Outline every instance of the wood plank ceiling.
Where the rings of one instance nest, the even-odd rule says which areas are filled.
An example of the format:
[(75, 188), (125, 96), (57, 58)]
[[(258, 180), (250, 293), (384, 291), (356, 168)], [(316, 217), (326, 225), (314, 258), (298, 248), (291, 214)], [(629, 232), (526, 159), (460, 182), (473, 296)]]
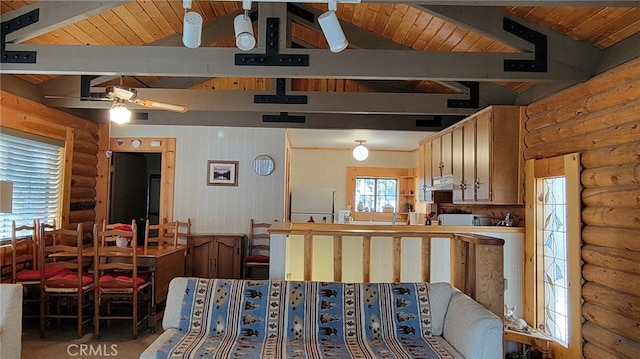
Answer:
[[(496, 6), (469, 6), (466, 1), (456, 0), (456, 6), (443, 6), (437, 1), (342, 4), (338, 4), (337, 13), (350, 44), (350, 48), (335, 56), (336, 64), (324, 64), (309, 72), (273, 71), (237, 71), (228, 63), (225, 68), (229, 74), (199, 73), (190, 76), (180, 73), (168, 77), (153, 71), (125, 74), (122, 85), (140, 89), (175, 89), (172, 98), (183, 98), (175, 91), (243, 91), (249, 94), (271, 92), (275, 86), (274, 78), (291, 78), (286, 90), (304, 92), (311, 100), (314, 93), (358, 93), (363, 101), (379, 102), (379, 93), (396, 93), (399, 97), (388, 100), (414, 102), (426, 97), (414, 97), (421, 94), (444, 96), (451, 94), (463, 99), (473, 96), (471, 87), (462, 86), (455, 81), (480, 81), (478, 108), (493, 103), (522, 104), (594, 76), (610, 67), (637, 56), (640, 25), (640, 7), (629, 7), (633, 2), (602, 2), (605, 6), (583, 6), (594, 2), (572, 1), (579, 6), (512, 6), (509, 1), (492, 1)], [(198, 51), (184, 48), (180, 41), (184, 11), (181, 1), (157, 1), (140, 0), (128, 2), (102, 1), (113, 5), (68, 20), (57, 13), (58, 23), (37, 33), (12, 40), (10, 34), (2, 34), (8, 38), (7, 50), (15, 43), (40, 48), (38, 58), (55, 57), (44, 45), (64, 45), (87, 46), (91, 49), (108, 46), (126, 47), (135, 56), (137, 50), (157, 46), (181, 47), (185, 52), (175, 61), (184, 61), (185, 67), (190, 65), (189, 54)], [(502, 18), (508, 18), (547, 36), (549, 69), (546, 74), (510, 74), (491, 77), (491, 60), (460, 63), (460, 73), (471, 72), (457, 80), (450, 74), (439, 78), (438, 67), (451, 66), (458, 59), (454, 54), (498, 54), (500, 61), (511, 56), (531, 55), (537, 50), (511, 34), (500, 34)], [(327, 3), (303, 3), (294, 5), (298, 11), (282, 10), (284, 5), (253, 3), (252, 11), (272, 13), (286, 21), (286, 47), (309, 53), (312, 66), (315, 58), (332, 60), (331, 53), (315, 55), (314, 49), (329, 49), (315, 19), (328, 8)], [(34, 87), (43, 103), (66, 107), (65, 101), (47, 102), (46, 95), (79, 95), (79, 88), (61, 91), (61, 87), (70, 85), (62, 79), (83, 74), (124, 74), (122, 63), (134, 65), (142, 60), (137, 57), (120, 59), (103, 73), (97, 73), (90, 65), (73, 71), (25, 65), (3, 64), (0, 74), (11, 74)], [(243, 9), (240, 1), (194, 1), (192, 9), (203, 16), (203, 47), (222, 53), (223, 49), (236, 49), (231, 20)], [(323, 116), (339, 114), (371, 120), (371, 116), (406, 115), (410, 129), (416, 126), (417, 116), (461, 116), (479, 110), (475, 108), (448, 111), (439, 105), (432, 109), (396, 110), (356, 110), (352, 113), (336, 105)], [(3, 22), (18, 15), (21, 10), (42, 6), (41, 21), (45, 21), (49, 13), (64, 11), (48, 3), (80, 3), (80, 1), (3, 1), (0, 6)], [(379, 75), (356, 74), (346, 56), (380, 56)], [(319, 106), (294, 107), (292, 112), (313, 117), (325, 113)], [(246, 109), (246, 98), (229, 97), (228, 103), (239, 103), (224, 110), (243, 114), (238, 109), (243, 101)], [(422, 78), (404, 67), (435, 67)], [(420, 57), (408, 66), (403, 57), (416, 52), (424, 53), (424, 63)], [(266, 28), (261, 17), (253, 24), (260, 47), (261, 30)], [(93, 86), (116, 85), (120, 79), (106, 78)], [(289, 112), (289, 106), (269, 107), (266, 112)], [(556, 63), (576, 71), (574, 76), (564, 70), (553, 70)], [(192, 110), (212, 112), (216, 109), (189, 105)], [(450, 56), (428, 61), (434, 53), (446, 53)], [(326, 107), (335, 102), (331, 97), (319, 97), (318, 101), (327, 102)], [(97, 107), (81, 105), (76, 101), (70, 107)], [(264, 48), (252, 51), (263, 53)], [(311, 14), (311, 18), (299, 14)]]

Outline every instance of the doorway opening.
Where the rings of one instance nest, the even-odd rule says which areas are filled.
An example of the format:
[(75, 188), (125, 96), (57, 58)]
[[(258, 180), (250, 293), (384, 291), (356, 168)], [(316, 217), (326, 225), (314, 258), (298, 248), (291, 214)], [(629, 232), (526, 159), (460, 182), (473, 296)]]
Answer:
[(144, 244), (145, 221), (149, 218), (151, 224), (158, 224), (160, 220), (160, 191), (162, 164), (162, 153), (114, 152), (112, 156), (111, 175), (111, 192), (109, 218), (109, 223), (131, 223), (132, 219), (136, 220), (138, 244)]

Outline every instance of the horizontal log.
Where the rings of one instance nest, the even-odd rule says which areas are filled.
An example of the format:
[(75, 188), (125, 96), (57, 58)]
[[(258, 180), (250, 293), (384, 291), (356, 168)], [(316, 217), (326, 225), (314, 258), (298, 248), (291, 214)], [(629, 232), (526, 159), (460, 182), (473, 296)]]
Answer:
[(77, 129), (75, 132), (75, 137), (76, 141), (90, 142), (94, 142), (97, 143), (98, 141), (98, 136), (97, 129), (93, 132), (83, 129)]
[(620, 125), (613, 126), (597, 131), (583, 134), (564, 139), (561, 141), (548, 142), (529, 147), (524, 150), (524, 159), (543, 158), (557, 156), (573, 152), (578, 152), (620, 144), (635, 141), (640, 137), (640, 119)]
[(98, 160), (96, 154), (87, 154), (79, 152), (74, 152), (73, 155), (73, 159), (74, 163), (78, 163), (84, 165), (93, 166), (97, 166)]
[(71, 196), (70, 199), (75, 200), (92, 200), (96, 198), (96, 196), (97, 192), (96, 192), (95, 188), (82, 187), (72, 187), (70, 191)]
[(615, 358), (626, 359), (635, 359), (640, 357), (640, 343), (635, 342), (592, 323), (587, 322), (583, 325), (582, 332), (583, 338), (588, 342), (599, 347), (608, 352), (615, 354)]
[[(0, 107), (10, 107), (22, 112), (36, 114), (41, 117), (62, 125), (80, 129), (85, 129), (91, 132), (97, 133), (98, 129), (98, 124), (53, 108), (44, 105), (13, 94), (4, 90), (0, 90)], [(5, 118), (3, 118), (4, 123)]]
[(70, 211), (69, 214), (69, 222), (72, 223), (86, 222), (90, 222), (95, 220), (96, 215), (94, 210), (82, 210), (78, 211)]
[(602, 187), (615, 186), (640, 185), (640, 162), (638, 163), (631, 163), (612, 166), (597, 167), (583, 170), (581, 174), (581, 182), (584, 187)]
[(576, 85), (566, 89), (526, 106), (525, 112), (528, 117), (534, 116), (540, 113), (546, 113), (555, 109), (559, 106), (565, 106), (592, 94), (604, 92), (621, 84), (637, 80), (640, 76), (640, 59), (634, 59), (593, 78), (588, 81)]
[(589, 264), (583, 266), (582, 274), (584, 279), (613, 289), (625, 293), (635, 296), (640, 296), (640, 275), (627, 273), (608, 269)]
[(581, 156), (581, 163), (584, 168), (590, 168), (606, 166), (612, 166), (630, 163), (640, 163), (640, 141), (635, 141), (633, 142), (626, 143), (585, 151)]
[(80, 152), (81, 153), (92, 154), (97, 155), (99, 148), (97, 142), (79, 141), (75, 141), (74, 146), (74, 153)]
[(586, 188), (582, 193), (582, 200), (586, 206), (603, 207), (640, 207), (640, 186), (602, 187)]
[(583, 304), (582, 316), (590, 322), (591, 322), (607, 329), (623, 337), (636, 341), (640, 341), (640, 321), (631, 319), (623, 315), (614, 312), (607, 309), (590, 303)]
[(618, 355), (608, 351), (601, 347), (588, 342), (583, 345), (583, 355), (585, 359), (619, 359)]
[(600, 246), (611, 248), (616, 248), (634, 251), (640, 251), (640, 229), (631, 229), (623, 228), (605, 227), (588, 225), (582, 228), (582, 238), (585, 243)]
[(585, 207), (582, 212), (582, 218), (584, 223), (588, 225), (613, 227), (630, 228), (640, 228), (640, 207), (635, 208), (627, 207), (620, 208), (610, 207)]
[(16, 130), (57, 140), (64, 141), (66, 137), (66, 127), (49, 121), (45, 118), (43, 118), (36, 114), (22, 111), (9, 107), (2, 107), (0, 104), (0, 118), (2, 118), (2, 126)]
[(80, 164), (74, 161), (72, 165), (72, 175), (78, 176), (91, 177), (97, 177), (98, 171), (96, 166), (86, 165)]
[[(608, 108), (592, 113), (584, 113), (572, 116), (564, 120), (560, 123), (551, 124), (541, 128), (532, 129), (527, 125), (529, 131), (525, 136), (525, 145), (532, 146), (540, 143), (556, 141), (573, 136), (598, 130), (636, 120), (640, 111), (640, 98), (639, 100), (631, 101), (614, 108)], [(640, 81), (638, 87), (640, 90)], [(529, 123), (530, 119), (526, 122)]]
[(631, 273), (636, 273), (640, 278), (640, 252), (630, 251), (622, 249), (609, 248), (590, 245), (585, 245), (582, 249), (582, 258), (586, 263), (596, 265), (600, 267)]
[(71, 201), (70, 206), (70, 211), (75, 211), (91, 209), (91, 210), (95, 209), (96, 205), (96, 201), (94, 200), (81, 200), (79, 201)]
[(583, 285), (582, 292), (582, 296), (585, 301), (607, 308), (616, 312), (630, 317), (636, 319), (640, 319), (640, 297), (635, 296), (620, 292), (610, 288), (592, 282), (588, 282)]
[(74, 187), (90, 187), (92, 188), (96, 186), (97, 181), (95, 176), (89, 177), (86, 176), (72, 175), (71, 182), (71, 186)]

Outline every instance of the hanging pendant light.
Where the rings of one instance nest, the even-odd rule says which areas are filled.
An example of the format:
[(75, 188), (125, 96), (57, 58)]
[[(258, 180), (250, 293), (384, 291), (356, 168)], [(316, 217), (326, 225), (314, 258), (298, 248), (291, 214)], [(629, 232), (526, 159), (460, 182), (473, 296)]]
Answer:
[(366, 140), (356, 140), (355, 142), (359, 144), (354, 148), (352, 153), (355, 160), (359, 161), (363, 161), (367, 159), (368, 157), (369, 152), (367, 148), (362, 144), (366, 142)]

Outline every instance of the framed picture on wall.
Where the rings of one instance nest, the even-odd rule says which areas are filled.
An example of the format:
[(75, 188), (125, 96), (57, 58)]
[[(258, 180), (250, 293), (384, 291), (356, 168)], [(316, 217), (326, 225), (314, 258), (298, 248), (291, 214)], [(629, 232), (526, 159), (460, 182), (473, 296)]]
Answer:
[(207, 185), (212, 186), (238, 186), (238, 161), (208, 160), (207, 177)]

